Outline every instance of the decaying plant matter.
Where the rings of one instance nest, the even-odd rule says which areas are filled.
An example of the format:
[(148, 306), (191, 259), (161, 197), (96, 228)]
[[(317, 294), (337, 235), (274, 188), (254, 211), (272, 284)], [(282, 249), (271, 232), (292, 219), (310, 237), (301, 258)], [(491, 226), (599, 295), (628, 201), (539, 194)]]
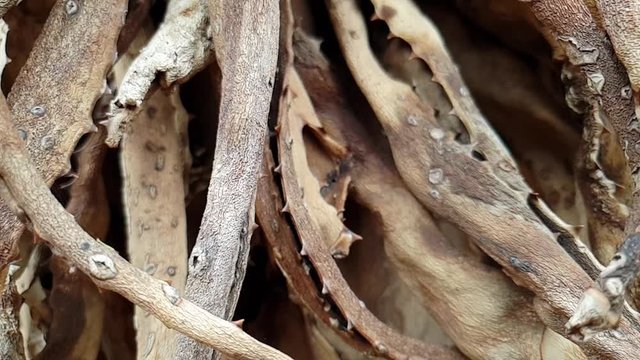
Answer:
[(0, 357), (10, 359), (357, 359), (634, 359), (640, 357), (640, 131), (639, 0), (470, 0), (464, 1), (368, 0), (167, 0), (0, 0), (0, 70), (3, 93), (0, 106)]

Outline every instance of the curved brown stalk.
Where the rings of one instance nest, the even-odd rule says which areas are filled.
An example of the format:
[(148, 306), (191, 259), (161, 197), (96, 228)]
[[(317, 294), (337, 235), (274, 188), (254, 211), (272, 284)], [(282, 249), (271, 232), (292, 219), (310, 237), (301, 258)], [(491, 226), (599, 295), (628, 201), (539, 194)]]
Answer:
[[(444, 132), (436, 121), (429, 105), (419, 100), (409, 86), (393, 80), (380, 68), (369, 48), (364, 21), (353, 1), (338, 0), (329, 2), (330, 15), (345, 58), (356, 81), (374, 110), (389, 139), (396, 165), (403, 179), (419, 201), (437, 214), (459, 225), (462, 230), (474, 236), (474, 242), (503, 267), (515, 282), (536, 294), (536, 309), (543, 322), (557, 332), (563, 333), (562, 324), (557, 320), (568, 318), (581, 291), (589, 285), (590, 279), (567, 254), (526, 203), (530, 191), (513, 165), (513, 161), (501, 147), (500, 143), (493, 143), (494, 135), (479, 135), (484, 130), (492, 131), (485, 125), (470, 126), (460, 117), (470, 134), (470, 145), (457, 143), (452, 134)], [(636, 347), (631, 343), (640, 342), (640, 334), (624, 320), (620, 329), (630, 341), (623, 345), (611, 336), (603, 336), (581, 345), (586, 353), (621, 359), (634, 355)], [(376, 8), (378, 15), (389, 23), (397, 15), (396, 19), (405, 19), (416, 12), (404, 2), (387, 5), (392, 11)], [(462, 86), (446, 93), (451, 96), (470, 98)], [(423, 29), (432, 29), (423, 18), (422, 23), (407, 22)], [(420, 47), (413, 50), (430, 65), (429, 56), (420, 53)], [(475, 123), (484, 123), (484, 119), (476, 116), (466, 118)], [(444, 73), (442, 78), (451, 81), (452, 73)], [(400, 35), (391, 23), (389, 29)], [(427, 36), (438, 36), (431, 30)]]
[[(84, 2), (72, 11), (65, 7), (65, 1), (58, 1), (54, 6), (40, 36), (36, 42), (29, 58), (17, 78), (7, 99), (14, 115), (15, 125), (20, 135), (26, 142), (26, 146), (36, 166), (42, 174), (47, 184), (51, 184), (56, 179), (70, 170), (69, 159), (80, 137), (95, 128), (91, 120), (92, 109), (104, 86), (106, 73), (114, 59), (116, 39), (122, 23), (122, 18), (126, 5), (124, 0), (95, 1)], [(4, 267), (13, 254), (11, 248), (24, 227), (4, 204), (0, 207), (0, 225), (3, 229), (0, 240), (0, 266)]]
[(240, 359), (290, 359), (286, 355), (252, 338), (232, 323), (217, 317), (181, 297), (178, 291), (167, 283), (156, 279), (131, 265), (114, 250), (86, 233), (56, 200), (28, 156), (12, 122), (6, 102), (0, 99), (0, 132), (2, 136), (0, 143), (0, 171), (1, 183), (5, 190), (2, 195), (8, 197), (3, 200), (16, 204), (16, 210), (32, 227), (35, 233), (48, 243), (53, 253), (62, 257), (78, 269), (88, 275), (97, 286), (108, 290), (115, 291), (160, 319), (168, 327), (176, 330), (224, 353)]
[[(565, 60), (567, 72), (565, 79), (570, 80), (567, 100), (574, 110), (585, 114), (588, 119), (587, 126), (594, 121), (602, 122), (610, 137), (622, 147), (634, 180), (631, 185), (623, 184), (632, 192), (630, 212), (622, 203), (618, 212), (603, 211), (602, 218), (615, 217), (619, 213), (626, 216), (614, 221), (626, 223), (624, 231), (628, 239), (640, 230), (640, 212), (636, 211), (640, 203), (640, 194), (637, 190), (637, 178), (640, 167), (640, 151), (636, 145), (640, 140), (640, 132), (636, 131), (639, 125), (637, 116), (634, 115), (632, 92), (625, 69), (618, 59), (603, 27), (607, 29), (618, 54), (626, 65), (631, 66), (629, 48), (625, 48), (623, 35), (611, 27), (611, 21), (615, 19), (626, 27), (633, 23), (632, 19), (625, 18), (624, 11), (614, 6), (613, 2), (591, 2), (590, 9), (584, 1), (539, 0), (531, 2), (531, 10), (542, 24), (549, 41), (556, 46), (560, 59)], [(629, 265), (625, 262), (613, 261), (601, 276), (596, 287), (586, 293), (579, 307), (596, 306), (593, 313), (608, 314), (610, 308), (619, 311), (622, 307), (615, 304), (622, 302), (626, 291), (612, 291), (602, 288), (610, 286), (617, 288), (621, 278), (608, 278), (613, 273), (617, 273), (621, 265)], [(589, 325), (594, 319), (586, 319), (584, 311), (578, 311), (566, 326), (580, 338), (602, 329), (601, 325)], [(598, 169), (598, 178), (605, 189), (600, 195), (610, 193), (611, 185), (606, 181), (616, 175), (605, 168)], [(614, 326), (618, 323), (602, 317), (597, 323)], [(572, 13), (573, 21), (566, 21), (565, 13)], [(593, 298), (594, 293), (609, 299), (603, 302), (601, 298)], [(635, 78), (634, 69), (630, 68), (632, 81)], [(621, 238), (616, 238), (615, 248), (620, 242)], [(633, 32), (624, 32), (633, 39)], [(622, 250), (632, 248), (623, 246)], [(625, 3), (625, 7), (633, 4)]]
[[(217, 0), (210, 3), (211, 16), (220, 22), (214, 32), (217, 59), (222, 75), (219, 119), (213, 167), (207, 198), (207, 202), (199, 232), (188, 262), (187, 296), (205, 309), (222, 318), (229, 319), (233, 316), (245, 275), (248, 258), (250, 238), (255, 226), (254, 217), (255, 197), (264, 144), (267, 134), (267, 124), (275, 77), (278, 53), (279, 5), (277, 1), (264, 1), (240, 2), (233, 0)], [(210, 359), (213, 354), (211, 350), (186, 337), (180, 337), (175, 359)]]
[[(383, 224), (385, 248), (394, 267), (413, 292), (421, 298), (441, 326), (463, 352), (472, 359), (513, 357), (538, 358), (546, 348), (567, 359), (585, 359), (584, 355), (578, 347), (544, 327), (535, 313), (530, 297), (510, 281), (503, 273), (451, 244), (437, 228), (430, 215), (408, 190), (391, 164), (379, 155), (369, 137), (362, 136), (367, 132), (357, 119), (367, 118), (359, 111), (357, 117), (348, 104), (346, 95), (326, 61), (305, 35), (298, 33), (295, 44), (297, 69), (303, 79), (327, 134), (352, 151), (355, 155), (347, 174), (353, 177), (352, 186), (356, 200), (378, 215)], [(555, 336), (562, 339), (551, 347), (548, 342)]]
[[(102, 296), (97, 288), (86, 275), (72, 267), (61, 256), (54, 256), (51, 260), (52, 273), (54, 273), (53, 288), (49, 297), (49, 303), (53, 310), (53, 316), (46, 341), (46, 346), (36, 359), (53, 359), (57, 358), (82, 359), (95, 359), (100, 349), (105, 306)], [(101, 168), (106, 152), (104, 141), (107, 132), (103, 129), (90, 135), (78, 157), (79, 166), (77, 176), (70, 189), (70, 201), (66, 208), (87, 233), (96, 238), (106, 238), (110, 217)]]
[[(314, 283), (309, 273), (311, 271), (310, 266), (304, 258), (298, 253), (296, 236), (281, 211), (284, 205), (281, 197), (280, 190), (276, 184), (273, 174), (274, 168), (274, 163), (270, 149), (266, 149), (256, 198), (256, 218), (271, 248), (276, 262), (287, 280), (293, 301), (311, 313), (313, 318), (329, 327), (337, 320), (330, 311), (326, 311), (324, 307), (330, 305), (319, 294), (319, 290)], [(366, 353), (376, 352), (373, 346), (357, 336), (352, 332), (337, 330), (338, 335), (348, 344), (359, 351)]]
[(283, 187), (287, 202), (282, 211), (290, 213), (302, 243), (301, 255), (308, 256), (323, 283), (322, 293), (331, 297), (345, 318), (347, 329), (357, 329), (374, 347), (378, 355), (384, 355), (394, 359), (412, 356), (423, 358), (454, 359), (461, 357), (450, 350), (432, 345), (428, 346), (420, 342), (398, 334), (371, 314), (358, 299), (346, 282), (332, 257), (326, 241), (331, 238), (330, 233), (320, 226), (321, 219), (313, 217), (307, 207), (308, 202), (307, 197), (309, 192), (299, 180), (305, 177), (304, 173), (309, 171), (302, 142), (302, 130), (305, 124), (309, 122), (318, 129), (319, 125), (313, 113), (313, 108), (302, 83), (294, 69), (289, 67), (284, 75), (283, 92), (280, 103), (278, 146)]

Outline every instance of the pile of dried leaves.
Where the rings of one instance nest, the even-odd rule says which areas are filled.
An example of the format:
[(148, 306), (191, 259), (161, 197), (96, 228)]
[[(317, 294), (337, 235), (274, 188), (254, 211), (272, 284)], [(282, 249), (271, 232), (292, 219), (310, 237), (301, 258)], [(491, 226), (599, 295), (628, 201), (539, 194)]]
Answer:
[(640, 281), (640, 123), (635, 111), (640, 99), (640, 0), (431, 0), (247, 0), (0, 0), (0, 36), (3, 95), (0, 102), (0, 353), (2, 359), (397, 359), (634, 359), (640, 357)]

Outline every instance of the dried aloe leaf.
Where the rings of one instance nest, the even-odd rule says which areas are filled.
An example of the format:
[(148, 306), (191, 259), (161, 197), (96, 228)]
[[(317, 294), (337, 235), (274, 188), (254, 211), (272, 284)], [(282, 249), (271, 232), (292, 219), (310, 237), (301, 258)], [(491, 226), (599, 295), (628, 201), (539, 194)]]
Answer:
[[(265, 159), (262, 165), (262, 175), (259, 180), (256, 201), (256, 218), (271, 248), (275, 260), (287, 280), (293, 301), (297, 303), (315, 319), (322, 322), (327, 326), (331, 326), (332, 321), (337, 320), (331, 311), (326, 311), (325, 307), (331, 310), (329, 303), (319, 295), (320, 291), (310, 275), (311, 265), (298, 253), (296, 236), (282, 212), (283, 204), (282, 196), (273, 176), (274, 165), (270, 150), (265, 149)], [(371, 345), (357, 336), (353, 332), (343, 331), (338, 331), (339, 335), (352, 347), (362, 352), (373, 352)]]
[[(502, 265), (504, 269), (518, 284), (531, 290), (537, 297), (537, 311), (543, 322), (557, 332), (564, 332), (558, 318), (568, 318), (581, 291), (589, 285), (590, 279), (555, 241), (553, 235), (525, 203), (530, 191), (513, 165), (513, 161), (500, 144), (493, 141), (496, 135), (482, 134), (483, 131), (494, 132), (484, 124), (482, 117), (470, 116), (473, 108), (459, 105), (461, 101), (452, 101), (453, 106), (471, 113), (461, 118), (470, 135), (470, 145), (457, 143), (452, 135), (444, 132), (434, 118), (432, 108), (418, 99), (409, 86), (393, 80), (383, 71), (373, 57), (369, 48), (364, 22), (353, 1), (334, 1), (329, 4), (330, 14), (346, 61), (356, 81), (376, 113), (389, 139), (396, 164), (402, 177), (416, 197), (435, 213), (458, 224), (463, 231), (473, 234), (476, 244)], [(407, 21), (413, 16), (421, 16), (420, 12), (406, 2), (395, 2), (376, 8), (378, 16), (386, 20), (394, 34), (403, 36), (405, 29), (396, 29), (390, 21), (395, 21), (395, 26), (407, 25), (420, 28), (424, 37), (409, 32), (410, 43), (417, 41), (437, 46), (440, 38), (423, 16), (417, 21)], [(634, 352), (633, 346), (622, 346), (612, 337), (604, 337), (582, 345), (587, 354), (602, 354), (602, 347), (610, 351), (607, 355), (613, 358), (623, 358)], [(440, 81), (449, 97), (464, 97), (470, 99), (463, 86), (453, 88), (455, 73), (440, 73)], [(441, 57), (443, 50), (421, 54), (423, 48), (414, 46), (414, 52), (428, 63), (435, 74), (443, 69), (433, 68), (432, 63), (447, 64), (447, 57)], [(624, 322), (621, 328), (630, 339), (640, 340), (637, 331)], [(476, 126), (470, 126), (467, 121), (475, 122)], [(554, 264), (553, 270), (548, 267), (549, 262)], [(615, 340), (616, 346), (606, 345)], [(447, 70), (454, 70), (449, 63)]]
[[(439, 324), (469, 358), (496, 358), (513, 357), (536, 358), (542, 356), (543, 333), (553, 333), (537, 318), (529, 296), (510, 281), (500, 270), (490, 266), (478, 258), (458, 248), (445, 239), (430, 215), (407, 188), (393, 166), (380, 155), (371, 139), (365, 136), (366, 131), (358, 119), (366, 118), (360, 111), (357, 115), (346, 100), (326, 101), (326, 99), (347, 99), (346, 95), (340, 87), (337, 77), (308, 36), (297, 32), (295, 45), (296, 55), (296, 68), (304, 80), (319, 117), (329, 135), (358, 155), (350, 162), (347, 173), (353, 177), (352, 185), (355, 198), (373, 213), (378, 215), (383, 226), (385, 249), (396, 271), (434, 316)], [(577, 346), (564, 339), (557, 342), (563, 350), (555, 353), (568, 359), (585, 359), (584, 355)], [(366, 239), (364, 246), (371, 246)]]
[[(308, 209), (307, 202), (308, 190), (301, 186), (299, 180), (309, 173), (305, 152), (295, 148), (304, 146), (301, 136), (304, 123), (319, 124), (312, 105), (303, 84), (291, 63), (285, 69), (278, 122), (278, 147), (283, 187), (287, 204), (282, 210), (290, 213), (302, 243), (301, 254), (309, 258), (322, 282), (322, 294), (331, 298), (335, 303), (346, 323), (340, 324), (340, 319), (335, 319), (335, 325), (344, 327), (348, 330), (355, 329), (374, 346), (377, 354), (395, 358), (411, 356), (446, 358), (461, 358), (458, 353), (443, 347), (425, 344), (398, 334), (371, 314), (355, 295), (342, 276), (335, 262), (331, 257), (330, 251), (326, 243), (326, 235), (318, 223), (320, 219), (313, 217)], [(287, 44), (287, 51), (291, 54), (291, 44)]]

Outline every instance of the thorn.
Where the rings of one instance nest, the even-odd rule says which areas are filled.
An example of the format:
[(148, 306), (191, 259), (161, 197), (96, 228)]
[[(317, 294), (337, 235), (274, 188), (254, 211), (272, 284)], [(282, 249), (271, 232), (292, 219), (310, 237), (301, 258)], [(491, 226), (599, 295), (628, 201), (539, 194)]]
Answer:
[(254, 223), (250, 224), (249, 229), (249, 234), (251, 234), (260, 227), (259, 226), (257, 223), (253, 222)]
[(409, 56), (408, 59), (409, 60), (413, 60), (418, 59), (418, 57), (415, 53), (415, 52), (412, 51)]
[(232, 321), (232, 323), (241, 329), (243, 329), (243, 325), (245, 321), (245, 319), (239, 319), (241, 320)]
[(353, 327), (353, 323), (349, 320), (347, 320), (347, 331), (352, 331)]
[(329, 292), (329, 290), (326, 284), (327, 283), (324, 283), (322, 288), (321, 292), (323, 295), (327, 295)]
[(279, 164), (275, 167), (273, 171), (278, 174), (282, 174), (281, 173), (282, 164), (281, 163)]
[(99, 121), (99, 124), (103, 126), (108, 127), (110, 122), (112, 121), (108, 119), (106, 120)]
[(278, 123), (274, 128), (274, 130), (275, 134), (279, 135), (281, 127), (280, 123), (279, 125)]
[(326, 312), (329, 312), (331, 309), (331, 305), (328, 303), (327, 303), (323, 306), (323, 310)]
[(390, 32), (387, 36), (387, 40), (390, 40), (397, 37), (396, 35)]
[(98, 127), (94, 124), (92, 124), (90, 130), (90, 132), (94, 132), (94, 133), (98, 131)]
[(452, 108), (448, 113), (448, 115), (454, 116), (458, 116), (454, 108)]
[(382, 19), (377, 15), (378, 14), (374, 12), (370, 19), (370, 21), (377, 21)]
[(289, 204), (287, 201), (281, 211), (281, 213), (290, 212), (289, 208)]
[(308, 254), (304, 245), (303, 245), (300, 251), (300, 255), (303, 256), (307, 256)]

